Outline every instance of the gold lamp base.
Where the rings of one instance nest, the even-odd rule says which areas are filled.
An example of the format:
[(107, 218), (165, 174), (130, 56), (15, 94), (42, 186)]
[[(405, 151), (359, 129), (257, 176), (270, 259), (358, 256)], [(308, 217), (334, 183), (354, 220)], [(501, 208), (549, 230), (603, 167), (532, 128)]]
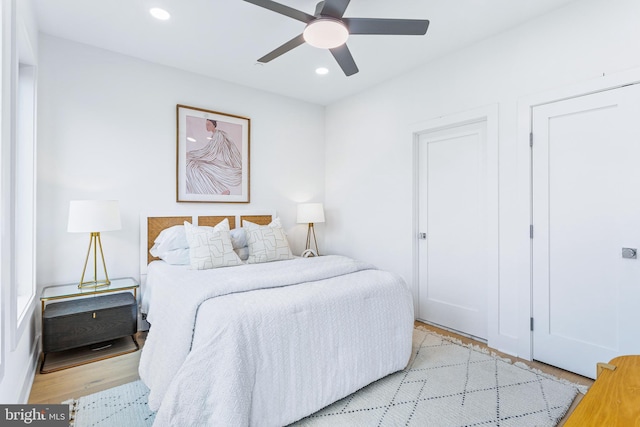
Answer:
[(88, 282), (83, 282), (79, 283), (78, 288), (82, 289), (87, 288), (98, 288), (107, 287), (110, 285), (110, 281), (101, 281), (97, 282), (91, 281), (86, 281)]
[(308, 230), (307, 234), (305, 252), (309, 250), (311, 250), (311, 246), (312, 242), (312, 240), (315, 246), (315, 253), (318, 257), (320, 255), (317, 244), (317, 241), (315, 233), (314, 223), (308, 223)]
[[(105, 262), (101, 243), (100, 232), (91, 232), (90, 241), (87, 253), (81, 278), (77, 288), (83, 289), (86, 288), (93, 288), (95, 289), (109, 286), (111, 282), (110, 282), (107, 271)], [(89, 281), (84, 280), (89, 257), (92, 251), (93, 248), (93, 254), (94, 274), (93, 280)], [(99, 248), (105, 277), (105, 280), (97, 280), (97, 252)]]

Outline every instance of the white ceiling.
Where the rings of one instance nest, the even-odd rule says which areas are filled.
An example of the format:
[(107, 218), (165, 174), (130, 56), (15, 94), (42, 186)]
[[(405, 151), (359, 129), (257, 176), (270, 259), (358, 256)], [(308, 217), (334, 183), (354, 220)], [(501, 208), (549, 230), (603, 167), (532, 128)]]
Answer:
[[(304, 23), (240, 0), (32, 0), (41, 32), (204, 75), (324, 105), (373, 86), (436, 58), (513, 27), (565, 5), (573, 0), (351, 0), (344, 17), (430, 19), (430, 26), (426, 36), (399, 36), (357, 35), (350, 37), (347, 44), (360, 70), (357, 74), (346, 78), (329, 52), (304, 44), (265, 65), (258, 65), (256, 60), (303, 31)], [(318, 0), (279, 0), (283, 4), (313, 14)], [(152, 18), (148, 11), (152, 7), (161, 7), (171, 12), (171, 20), (162, 22)], [(329, 75), (319, 76), (313, 71), (322, 65), (330, 70)]]

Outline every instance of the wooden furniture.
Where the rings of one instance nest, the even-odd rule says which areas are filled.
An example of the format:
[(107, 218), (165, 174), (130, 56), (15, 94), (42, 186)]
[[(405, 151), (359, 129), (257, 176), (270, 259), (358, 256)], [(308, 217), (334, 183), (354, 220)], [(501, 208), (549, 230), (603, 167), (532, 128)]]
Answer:
[(565, 427), (599, 427), (603, 426), (612, 427), (640, 426), (640, 355), (615, 357), (608, 364), (598, 363), (597, 379), (580, 402), (565, 424)]
[(40, 372), (46, 373), (134, 351), (139, 348), (134, 336), (137, 331), (137, 292), (138, 284), (133, 278), (114, 279), (108, 288), (78, 288), (77, 284), (46, 287), (41, 294), (42, 312), (42, 336), (43, 354)]
[(43, 317), (43, 349), (44, 353), (66, 350), (87, 345), (99, 343), (126, 336), (135, 334), (137, 313), (136, 303), (132, 293), (119, 293), (78, 300), (59, 302), (48, 305)]

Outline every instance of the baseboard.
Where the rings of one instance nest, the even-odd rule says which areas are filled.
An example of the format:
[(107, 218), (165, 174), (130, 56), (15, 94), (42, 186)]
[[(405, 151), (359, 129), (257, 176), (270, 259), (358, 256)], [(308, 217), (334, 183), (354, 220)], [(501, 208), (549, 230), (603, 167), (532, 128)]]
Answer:
[(31, 346), (31, 350), (29, 368), (25, 376), (25, 380), (22, 387), (20, 394), (19, 401), (27, 405), (29, 398), (30, 394), (38, 367), (39, 363), (40, 355), (40, 348), (41, 336), (40, 334), (36, 334), (34, 341)]

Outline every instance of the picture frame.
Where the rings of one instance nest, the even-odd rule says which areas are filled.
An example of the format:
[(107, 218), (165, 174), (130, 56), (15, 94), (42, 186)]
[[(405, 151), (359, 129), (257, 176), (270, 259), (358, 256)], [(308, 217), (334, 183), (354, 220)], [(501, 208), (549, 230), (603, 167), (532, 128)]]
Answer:
[(178, 104), (176, 109), (177, 121), (177, 202), (242, 203), (250, 203), (250, 118)]

